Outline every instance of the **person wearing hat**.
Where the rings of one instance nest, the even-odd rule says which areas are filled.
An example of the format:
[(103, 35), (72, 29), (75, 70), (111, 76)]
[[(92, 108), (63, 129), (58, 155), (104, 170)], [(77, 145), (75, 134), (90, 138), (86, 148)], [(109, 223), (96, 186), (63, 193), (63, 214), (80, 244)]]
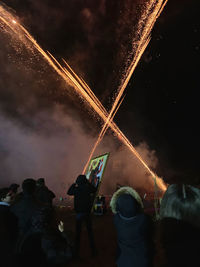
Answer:
[(127, 186), (128, 187), (122, 187), (116, 191), (113, 195), (110, 203), (111, 209), (114, 215), (114, 224), (116, 229), (118, 245), (117, 258), (116, 262), (118, 267), (133, 267), (145, 267), (152, 266), (152, 258), (153, 254), (152, 249), (152, 226), (151, 221), (148, 216), (144, 214), (143, 209), (143, 204), (141, 199), (138, 193), (132, 188)]

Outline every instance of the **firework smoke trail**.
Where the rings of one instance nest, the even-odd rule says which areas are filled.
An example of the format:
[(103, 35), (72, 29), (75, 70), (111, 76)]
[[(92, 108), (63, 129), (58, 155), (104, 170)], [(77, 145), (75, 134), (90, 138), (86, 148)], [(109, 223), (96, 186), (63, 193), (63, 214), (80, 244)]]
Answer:
[[(92, 91), (86, 84), (83, 80), (79, 79), (77, 75), (75, 75), (71, 70), (71, 74), (67, 69), (62, 67), (58, 61), (49, 53), (48, 54), (38, 45), (36, 41), (23, 26), (19, 23), (17, 21), (12, 15), (1, 6), (0, 7), (0, 20), (9, 27), (12, 32), (16, 34), (19, 39), (30, 49), (33, 50), (33, 47), (27, 42), (27, 38), (34, 47), (47, 61), (50, 66), (69, 84), (73, 86), (75, 90), (79, 93), (80, 97), (84, 99), (99, 115), (108, 126), (115, 132), (118, 137), (142, 163), (146, 169), (150, 172), (151, 175), (155, 177), (155, 175), (149, 168), (132, 145), (130, 142), (114, 123), (110, 123), (114, 116), (112, 116), (117, 105), (115, 102), (115, 108), (113, 108), (113, 112), (108, 115), (104, 107), (96, 97)], [(137, 64), (143, 52), (142, 52), (138, 58), (135, 62), (135, 67), (131, 66), (133, 71)], [(162, 186), (163, 181), (161, 180), (160, 188), (165, 189), (164, 183)], [(120, 98), (118, 96), (117, 101), (118, 103)], [(131, 77), (132, 73), (131, 74), (127, 76)], [(105, 133), (105, 130), (102, 132)]]
[[(151, 170), (148, 166), (143, 160), (137, 151), (130, 142), (127, 138), (121, 131), (116, 124), (112, 121), (114, 117), (124, 98), (122, 99), (113, 113), (113, 115), (110, 113), (109, 115), (101, 103), (98, 99), (94, 94), (90, 88), (83, 80), (78, 77), (74, 71), (73, 71), (70, 66), (70, 70), (73, 74), (73, 77), (76, 77), (76, 82), (79, 82), (84, 87), (87, 92), (88, 90), (88, 94), (91, 94), (94, 98), (95, 104), (96, 102), (98, 106), (98, 103), (104, 118), (108, 118), (106, 120), (104, 119), (105, 123), (91, 152), (88, 160), (83, 170), (84, 174), (86, 170), (90, 160), (95, 150), (102, 139), (108, 127), (110, 127), (117, 135), (117, 136), (129, 149), (140, 161), (144, 166), (150, 173), (152, 177), (156, 178), (158, 182), (160, 188), (164, 191), (166, 190), (166, 187), (162, 179), (156, 176)], [(71, 75), (69, 74), (67, 69), (65, 69), (67, 76)], [(128, 76), (129, 80), (132, 73), (131, 71)], [(135, 66), (132, 66), (131, 70), (134, 71), (133, 67)], [(67, 66), (69, 67), (69, 65), (64, 61)], [(140, 55), (142, 55), (142, 50)], [(125, 86), (127, 84), (124, 84), (124, 88)], [(126, 80), (127, 82), (128, 84), (128, 80)], [(139, 57), (138, 60), (139, 62)]]
[(94, 146), (91, 151), (90, 155), (86, 164), (82, 172), (84, 174), (86, 171), (90, 161), (97, 147), (103, 138), (109, 126), (109, 123), (110, 123), (114, 123), (113, 122), (113, 119), (117, 112), (123, 101), (125, 96), (121, 99), (121, 100), (112, 116), (109, 120), (109, 122), (104, 124), (103, 128), (102, 129)]
[[(88, 85), (81, 79), (80, 79), (67, 63), (64, 61), (66, 65), (70, 68), (70, 70), (76, 78), (79, 83), (83, 86), (88, 93), (89, 94), (91, 94), (95, 102), (101, 109), (101, 111), (105, 119), (103, 120), (106, 122), (103, 127), (95, 144), (91, 152), (88, 160), (83, 170), (83, 174), (85, 172), (91, 158), (96, 148), (102, 139), (108, 127), (109, 127), (114, 131), (117, 136), (129, 149), (141, 162), (144, 166), (150, 173), (153, 177), (157, 176), (154, 174), (143, 160), (137, 151), (126, 137), (121, 131), (116, 124), (112, 121), (116, 113), (124, 98), (123, 98), (118, 106), (117, 110), (116, 108), (111, 118), (111, 112), (109, 115), (101, 103), (98, 99), (94, 94)], [(164, 191), (166, 187), (163, 182), (163, 180), (157, 177), (157, 180), (159, 181), (159, 185)], [(66, 74), (69, 75), (68, 70), (66, 69), (64, 70), (68, 73)], [(108, 119), (108, 118), (110, 114), (111, 119)], [(127, 77), (130, 78), (131, 74)], [(133, 66), (131, 69), (133, 72)]]
[[(96, 148), (100, 142), (103, 138), (110, 124), (110, 123), (113, 119), (116, 113), (116, 108), (121, 98), (133, 72), (142, 54), (141, 52), (140, 57), (137, 58), (137, 61), (133, 61), (131, 65), (131, 67), (126, 79), (121, 89), (118, 94), (110, 112), (106, 120), (100, 133), (94, 146), (95, 147), (93, 147), (88, 160), (83, 170), (83, 172), (84, 174), (92, 157), (94, 153)], [(146, 45), (144, 48), (145, 49), (148, 44), (147, 42)]]
[[(113, 119), (124, 98), (124, 96), (118, 105), (116, 102), (117, 108), (113, 109), (112, 113), (108, 114), (106, 110), (87, 84), (81, 79), (80, 79), (67, 63), (63, 60), (73, 74), (73, 77), (76, 77), (76, 82), (77, 82), (81, 83), (81, 87), (82, 85), (88, 93), (92, 95), (93, 99), (101, 109), (101, 111), (104, 117), (108, 119), (104, 120), (105, 123), (91, 152), (88, 160), (83, 170), (84, 174), (86, 170), (90, 160), (96, 149), (98, 145), (102, 139), (105, 133), (109, 126), (117, 135), (117, 136), (129, 149), (140, 161), (143, 165), (148, 171), (155, 180), (155, 176), (156, 177), (156, 181), (160, 189), (164, 191), (166, 190), (166, 186), (163, 180), (155, 175), (141, 157), (140, 155), (127, 138), (113, 121)], [(132, 61), (136, 64), (132, 64), (130, 68), (130, 72), (128, 73), (127, 78), (124, 83), (122, 88), (125, 89), (126, 86), (139, 60), (144, 50), (141, 50), (140, 53), (140, 57), (137, 58), (137, 61)], [(143, 46), (143, 49), (145, 49), (148, 44), (149, 40), (150, 39), (148, 39), (145, 46)], [(67, 75), (69, 75), (68, 71), (69, 70), (65, 69)]]
[[(85, 172), (89, 163), (89, 162), (93, 155), (96, 148), (102, 139), (107, 130), (109, 126), (109, 122), (114, 119), (113, 113), (117, 114), (116, 113), (115, 110), (120, 100), (129, 81), (142, 55), (148, 45), (150, 41), (150, 34), (155, 23), (157, 19), (160, 15), (164, 8), (167, 3), (168, 0), (162, 1), (164, 0), (159, 0), (161, 1), (150, 1), (147, 5), (141, 17), (139, 24), (139, 30), (143, 28), (141, 36), (139, 42), (135, 55), (126, 73), (126, 75), (120, 86), (118, 90), (117, 95), (110, 112), (105, 123), (91, 152), (88, 160), (84, 168), (83, 172)], [(145, 167), (149, 171), (153, 178), (154, 178), (158, 179), (159, 183), (163, 189), (165, 187), (163, 182), (162, 179), (158, 178), (149, 168), (139, 155), (138, 153), (136, 154)], [(140, 24), (144, 24), (145, 21), (145, 25), (144, 27)], [(134, 148), (134, 152), (135, 154), (135, 150)]]

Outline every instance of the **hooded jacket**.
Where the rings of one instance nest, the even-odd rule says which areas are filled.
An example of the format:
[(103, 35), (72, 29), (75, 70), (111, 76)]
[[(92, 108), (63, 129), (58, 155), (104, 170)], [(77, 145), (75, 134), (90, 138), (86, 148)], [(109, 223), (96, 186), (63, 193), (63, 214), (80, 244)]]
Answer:
[(151, 231), (151, 223), (148, 217), (144, 214), (143, 209), (143, 204), (141, 199), (139, 195), (135, 190), (130, 187), (123, 187), (114, 193), (110, 203), (111, 209), (114, 214), (114, 222), (117, 233), (118, 245), (117, 266), (119, 267), (123, 266), (130, 267), (128, 266), (140, 267), (144, 267), (151, 266), (152, 262), (152, 254)]
[(79, 175), (76, 180), (76, 183), (72, 184), (67, 193), (67, 194), (72, 195), (74, 195), (74, 208), (77, 213), (89, 213), (91, 210), (93, 202), (93, 198), (91, 194), (93, 194), (96, 192), (96, 188), (90, 184), (85, 176), (86, 175)]

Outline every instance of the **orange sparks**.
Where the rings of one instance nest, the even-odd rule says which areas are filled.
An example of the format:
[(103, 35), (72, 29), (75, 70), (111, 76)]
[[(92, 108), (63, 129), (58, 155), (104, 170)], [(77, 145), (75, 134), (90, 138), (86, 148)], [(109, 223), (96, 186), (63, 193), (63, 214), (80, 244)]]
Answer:
[[(135, 52), (135, 57), (134, 57), (132, 62), (128, 69), (127, 74), (123, 83), (121, 87), (118, 91), (118, 94), (114, 102), (111, 110), (109, 115), (107, 119), (91, 152), (88, 160), (84, 168), (83, 172), (85, 172), (89, 163), (89, 162), (93, 155), (96, 148), (100, 141), (103, 137), (108, 127), (107, 126), (114, 117), (113, 114), (115, 111), (117, 105), (120, 100), (129, 81), (142, 55), (148, 45), (150, 41), (150, 34), (153, 27), (157, 19), (158, 18), (167, 2), (167, 0), (163, 3), (163, 0), (162, 0), (157, 3), (155, 1), (151, 1), (147, 7), (143, 15), (142, 14), (141, 22), (146, 21), (146, 26), (143, 31), (142, 35), (139, 42), (137, 50)], [(136, 151), (132, 146), (130, 143), (130, 147), (127, 142), (126, 145), (129, 146), (130, 150), (138, 157), (146, 169), (150, 172), (153, 177), (157, 177), (149, 168)], [(166, 190), (166, 186), (164, 184), (163, 180), (160, 178), (158, 178), (157, 181), (162, 189)], [(152, 8), (153, 6), (154, 8), (153, 12), (149, 15), (149, 12)]]
[[(49, 52), (45, 52), (38, 44), (36, 41), (24, 27), (19, 23), (17, 23), (13, 16), (2, 7), (0, 5), (0, 20), (16, 34), (23, 41), (25, 45), (31, 49), (27, 44), (28, 39), (32, 45), (44, 58), (48, 63), (58, 74), (66, 83), (72, 85), (75, 90), (102, 119), (104, 121), (104, 125), (94, 146), (89, 158), (91, 158), (95, 150), (99, 143), (102, 139), (108, 127), (110, 127), (116, 134), (119, 138), (140, 161), (143, 165), (149, 172), (151, 174), (152, 178), (156, 177), (158, 185), (162, 190), (166, 190), (166, 187), (162, 179), (158, 178), (150, 169), (130, 142), (113, 121), (115, 115), (123, 100), (122, 96), (127, 85), (142, 55), (146, 48), (149, 43), (150, 39), (149, 35), (154, 24), (158, 16), (161, 12), (163, 8), (162, 9), (163, 0), (159, 0), (154, 10), (156, 10), (148, 21), (147, 25), (143, 31), (143, 34), (137, 48), (137, 50), (130, 66), (128, 70), (124, 81), (121, 87), (119, 88), (117, 97), (113, 104), (112, 108), (109, 114), (98, 99), (93, 92), (85, 82), (80, 78), (78, 76), (67, 63), (68, 62), (64, 61), (66, 67), (61, 66), (61, 65)], [(156, 0), (150, 2), (150, 6), (155, 5)], [(86, 169), (86, 165), (84, 169)]]

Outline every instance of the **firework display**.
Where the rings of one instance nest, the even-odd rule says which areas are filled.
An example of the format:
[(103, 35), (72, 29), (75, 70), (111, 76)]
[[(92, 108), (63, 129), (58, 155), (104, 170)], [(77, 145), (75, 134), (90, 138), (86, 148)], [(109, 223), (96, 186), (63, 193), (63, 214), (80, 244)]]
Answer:
[(63, 59), (65, 66), (63, 66), (48, 52), (44, 51), (30, 34), (20, 23), (15, 17), (2, 6), (0, 6), (0, 22), (2, 28), (6, 28), (12, 32), (12, 34), (17, 36), (25, 45), (29, 49), (33, 49), (39, 52), (47, 62), (67, 84), (70, 84), (87, 104), (94, 111), (100, 116), (104, 123), (102, 129), (90, 154), (87, 162), (84, 168), (83, 173), (85, 172), (94, 152), (106, 133), (109, 126), (122, 143), (127, 146), (130, 151), (141, 163), (150, 174), (152, 179), (156, 177), (158, 185), (162, 190), (167, 189), (162, 179), (157, 176), (148, 166), (127, 138), (113, 121), (113, 119), (121, 104), (124, 97), (123, 95), (126, 87), (141, 57), (149, 43), (151, 31), (158, 17), (162, 11), (167, 1), (159, 0), (160, 1), (153, 0), (148, 2), (145, 10), (142, 15), (139, 23), (138, 32), (139, 37), (137, 41), (134, 45), (135, 49), (133, 57), (120, 86), (117, 90), (116, 97), (109, 113), (106, 110), (89, 87), (72, 69)]

